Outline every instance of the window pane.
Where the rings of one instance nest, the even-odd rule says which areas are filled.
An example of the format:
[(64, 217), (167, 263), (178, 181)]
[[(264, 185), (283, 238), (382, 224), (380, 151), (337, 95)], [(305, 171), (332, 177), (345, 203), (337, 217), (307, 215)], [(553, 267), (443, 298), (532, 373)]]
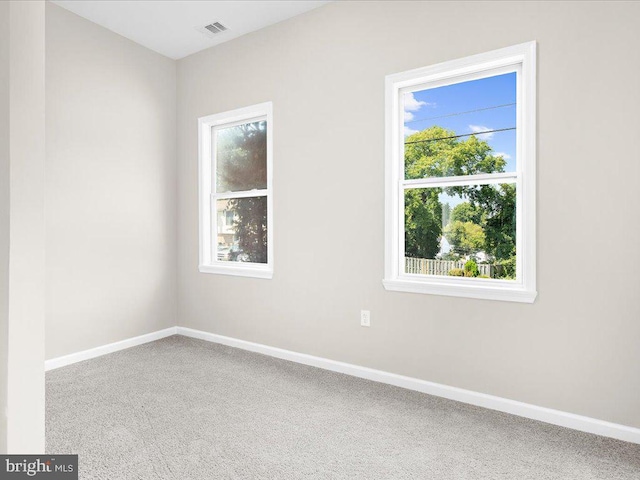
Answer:
[(517, 78), (515, 72), (501, 75), (403, 94), (405, 150), (405, 179), (411, 179), (516, 171), (516, 102)]
[(218, 261), (267, 263), (267, 196), (217, 200), (216, 204), (217, 226), (217, 240), (216, 257)]
[(516, 186), (512, 183), (505, 184), (435, 188), (406, 189), (405, 194), (405, 247), (404, 272), (411, 274), (459, 276), (515, 280), (516, 271)]
[(267, 161), (266, 157), (267, 147), (267, 121), (257, 121), (236, 126), (225, 128), (214, 128), (213, 132), (216, 137), (215, 150), (216, 168), (216, 192), (239, 191), (267, 188)]

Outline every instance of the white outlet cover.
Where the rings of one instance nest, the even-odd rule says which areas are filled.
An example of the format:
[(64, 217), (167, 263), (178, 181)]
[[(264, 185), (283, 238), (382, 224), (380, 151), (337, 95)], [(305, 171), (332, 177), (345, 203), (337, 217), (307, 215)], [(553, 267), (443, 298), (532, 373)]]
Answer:
[(370, 325), (370, 311), (368, 310), (361, 310), (361, 326), (369, 327)]

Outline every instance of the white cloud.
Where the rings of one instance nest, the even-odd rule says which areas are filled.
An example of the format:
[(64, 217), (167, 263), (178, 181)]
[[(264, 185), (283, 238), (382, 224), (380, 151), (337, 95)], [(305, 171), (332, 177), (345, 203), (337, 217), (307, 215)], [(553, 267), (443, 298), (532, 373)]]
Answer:
[(407, 122), (412, 121), (415, 117), (414, 112), (419, 111), (422, 107), (427, 106), (435, 106), (435, 104), (424, 101), (419, 100), (415, 98), (414, 93), (406, 93), (403, 98), (404, 102), (404, 121)]
[[(492, 130), (490, 127), (488, 127), (480, 125), (469, 125), (469, 129), (474, 133), (483, 132), (483, 131)], [(487, 133), (483, 134), (478, 134), (477, 137), (482, 140), (487, 140), (491, 139), (494, 135), (494, 133)]]
[(408, 112), (414, 112), (420, 110), (424, 106), (428, 105), (428, 103), (424, 101), (420, 101), (416, 99), (413, 93), (405, 93), (404, 96), (404, 109), (405, 113)]
[[(414, 112), (419, 111), (422, 107), (429, 106), (434, 107), (436, 103), (431, 103), (424, 101), (419, 100), (415, 98), (414, 93), (410, 92), (411, 93), (405, 93), (403, 97), (404, 113), (404, 123), (414, 120), (415, 117)], [(405, 137), (413, 134), (418, 132), (420, 130), (415, 130), (405, 125), (404, 128), (404, 133)]]
[(501, 156), (504, 160), (508, 160), (512, 158), (511, 155), (508, 154), (504, 152), (495, 152), (491, 155), (496, 156)]
[(404, 126), (404, 136), (406, 137), (418, 132), (420, 130), (416, 130), (409, 128), (411, 127)]

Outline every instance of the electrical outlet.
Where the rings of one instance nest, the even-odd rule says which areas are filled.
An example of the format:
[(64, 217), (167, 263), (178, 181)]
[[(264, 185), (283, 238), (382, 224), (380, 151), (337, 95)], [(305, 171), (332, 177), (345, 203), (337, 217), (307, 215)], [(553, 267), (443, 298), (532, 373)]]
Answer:
[(368, 310), (361, 310), (361, 314), (360, 316), (361, 322), (361, 326), (366, 327), (370, 327), (370, 311)]

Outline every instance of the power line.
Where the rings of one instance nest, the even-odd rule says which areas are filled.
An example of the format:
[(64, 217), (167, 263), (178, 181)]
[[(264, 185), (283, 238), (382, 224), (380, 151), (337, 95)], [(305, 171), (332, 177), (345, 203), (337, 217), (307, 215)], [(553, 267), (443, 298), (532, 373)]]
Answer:
[(406, 142), (404, 144), (406, 145), (419, 143), (423, 143), (442, 140), (459, 138), (469, 136), (476, 135), (480, 135), (499, 132), (514, 130), (517, 128), (515, 127), (509, 127), (511, 128), (496, 129), (470, 133), (444, 137), (436, 138), (432, 139), (418, 140)]
[(512, 106), (517, 104), (515, 103), (507, 103), (509, 104), (504, 104), (486, 107), (473, 110), (466, 111), (453, 113), (439, 116), (427, 117), (419, 119), (407, 121), (403, 122), (406, 124), (419, 122), (427, 120), (437, 119), (450, 117), (457, 116), (465, 114), (472, 113), (500, 108)]

